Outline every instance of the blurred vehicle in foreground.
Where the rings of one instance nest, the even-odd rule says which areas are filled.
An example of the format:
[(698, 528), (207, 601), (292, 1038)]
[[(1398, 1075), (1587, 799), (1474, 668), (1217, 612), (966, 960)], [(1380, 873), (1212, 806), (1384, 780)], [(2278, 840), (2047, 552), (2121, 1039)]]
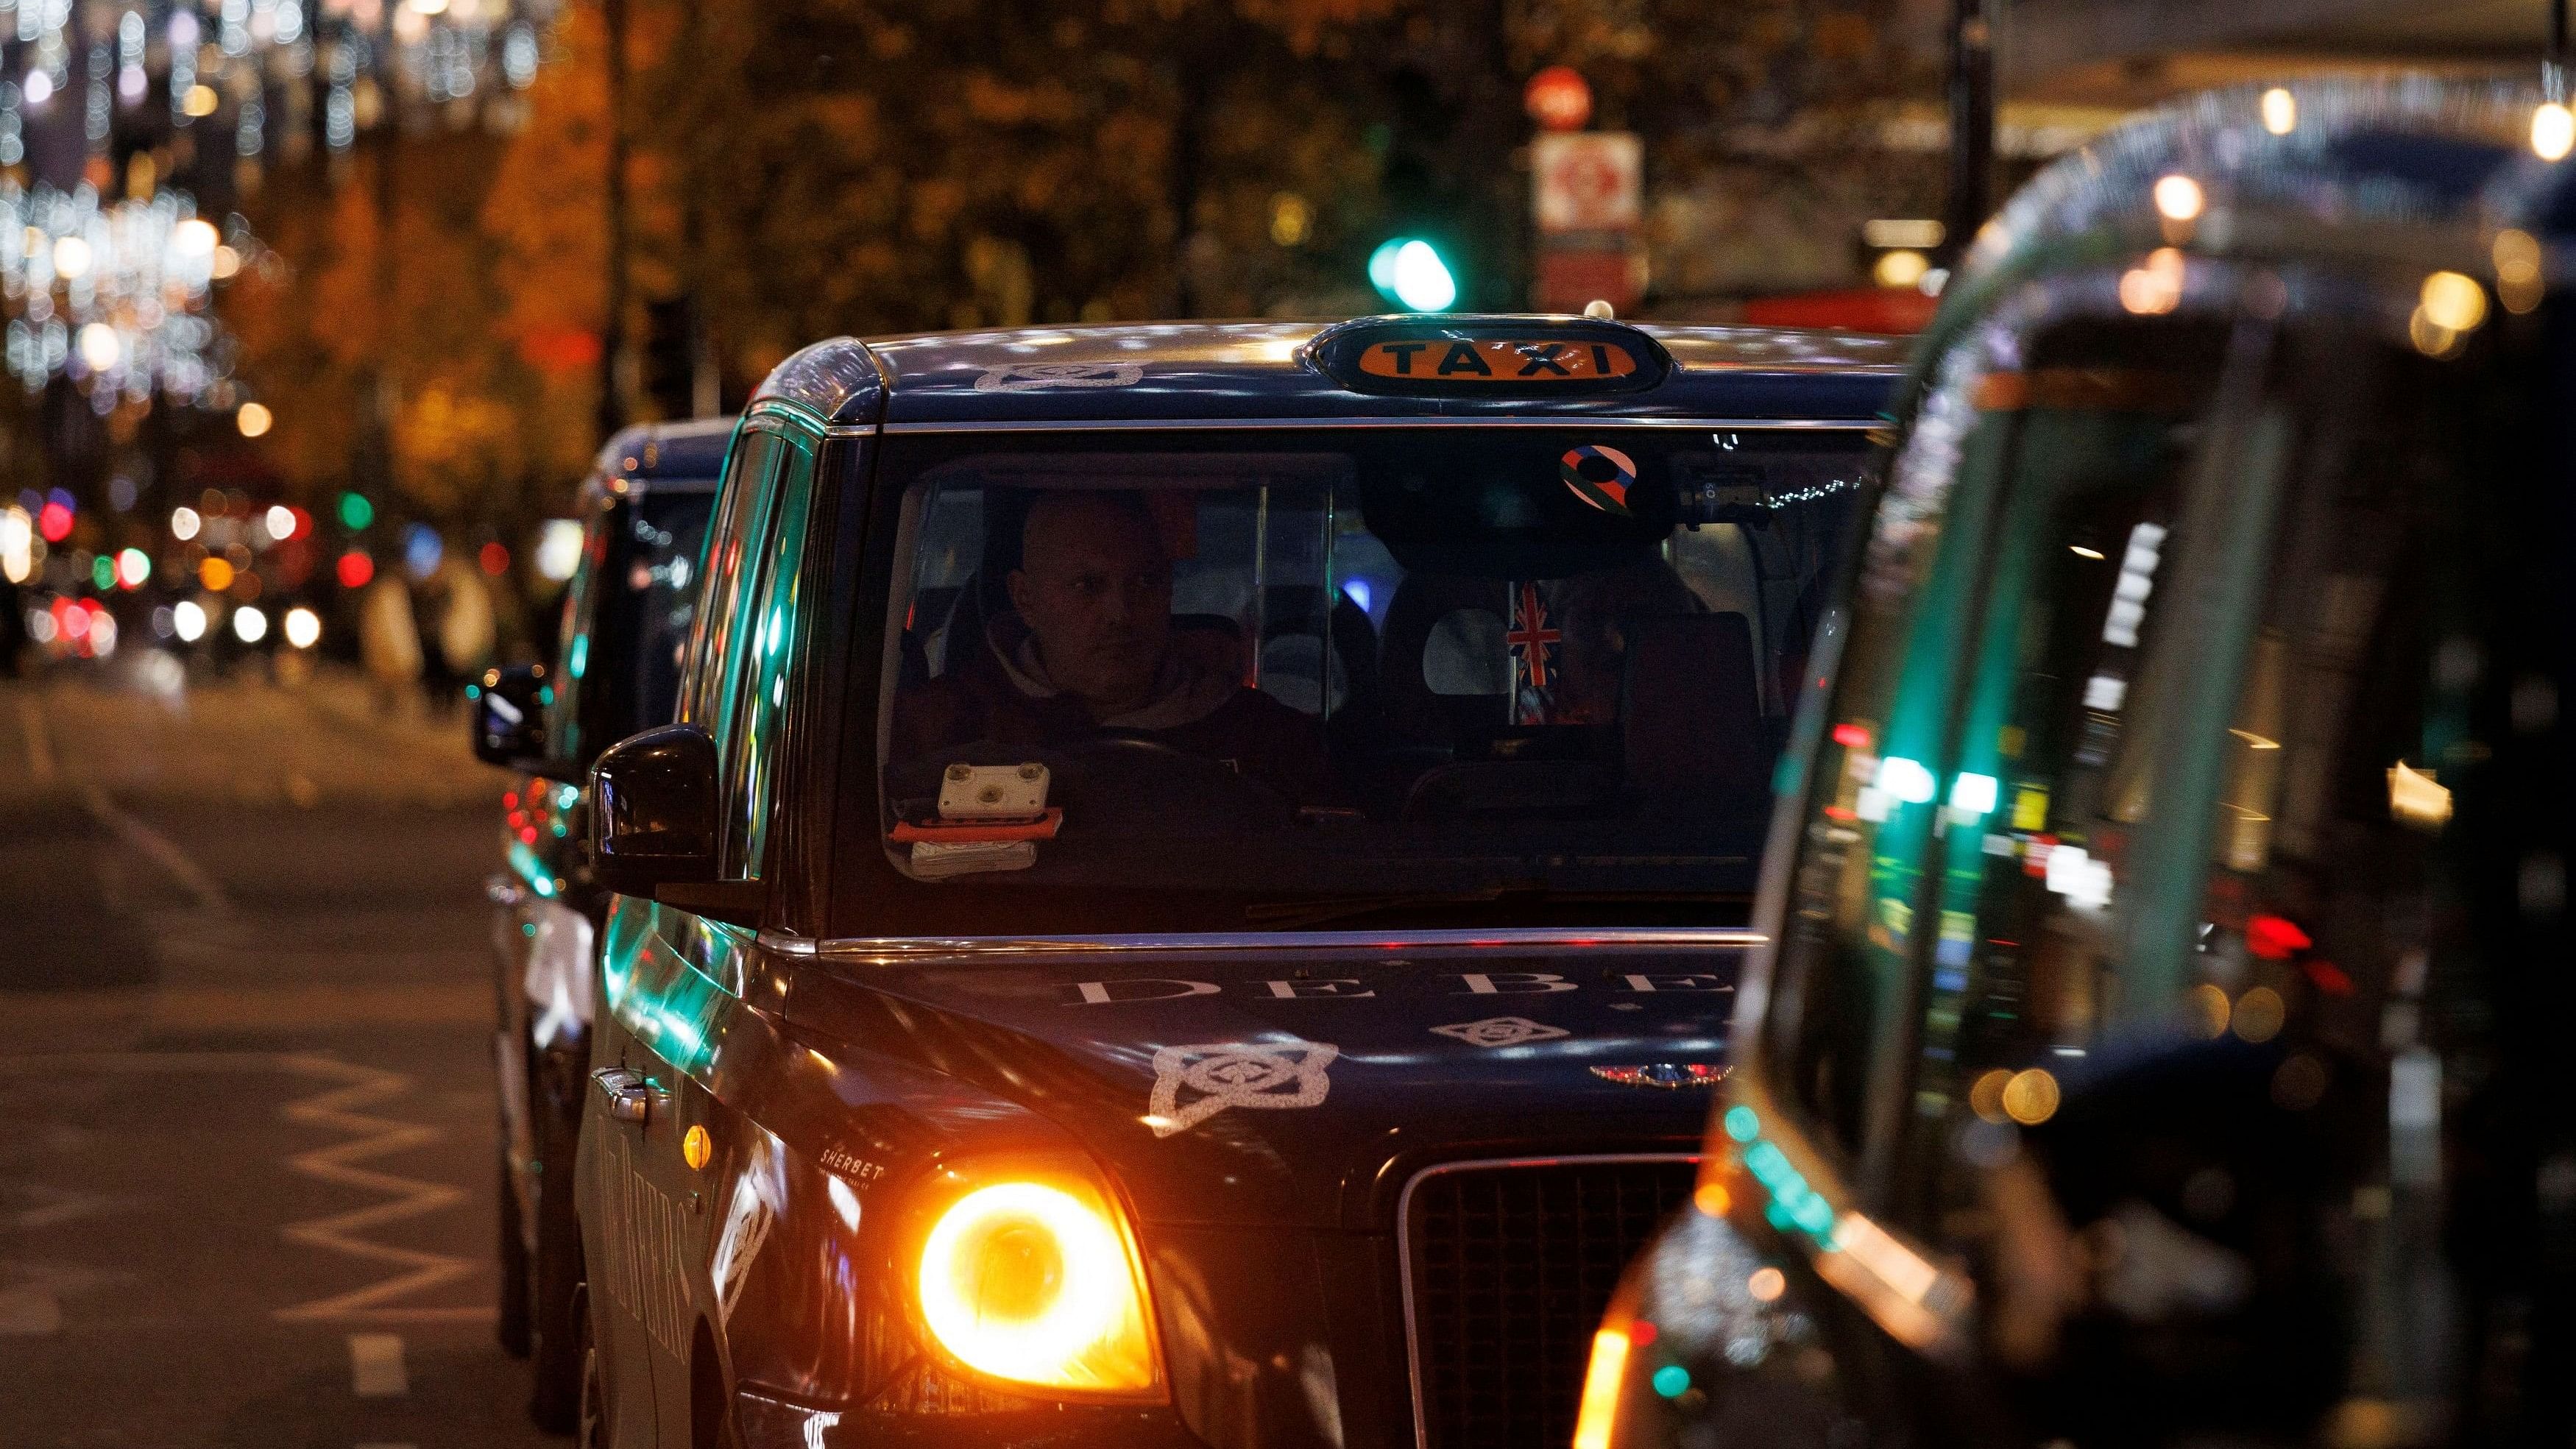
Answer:
[(1627, 1255), (1689, 1188), (1789, 698), (1896, 371), (1887, 345), (1825, 336), (1489, 317), (1009, 331), (816, 346), (772, 375), (731, 451), (678, 724), (618, 744), (593, 768), (595, 869), (622, 892), (601, 943), (604, 998), (579, 1178), (597, 1351), (584, 1411), (601, 1443), (801, 1445), (1548, 1446), (1570, 1432), (1585, 1340)]
[(2560, 1040), (2576, 1009), (2563, 884), (2571, 809), (2566, 694), (2576, 559), (2576, 357), (2566, 346), (2576, 170), (2533, 155), (2535, 95), (2417, 83), (2212, 95), (2122, 129), (2037, 179), (1981, 237), (1915, 367), (1886, 484), (1788, 767), (1756, 924), (1775, 940), (1748, 964), (1734, 1027), (1738, 1062), (1710, 1131), (1699, 1200), (1631, 1271), (1596, 1340), (1576, 1449), (1746, 1446), (2566, 1443), (2576, 1348), (2576, 1104)]
[(532, 1414), (556, 1431), (573, 1428), (580, 1364), (570, 1318), (581, 1278), (580, 1243), (570, 1185), (595, 1001), (595, 940), (609, 900), (581, 865), (586, 769), (605, 744), (673, 717), (680, 662), (694, 616), (706, 532), (732, 419), (635, 427), (612, 438), (580, 493), (581, 560), (568, 584), (556, 657), (546, 666), (490, 670), (470, 692), (476, 754), (519, 774), (503, 800), (505, 869), (492, 876), (498, 1027), (495, 1040), (503, 1154), (499, 1233), (503, 1280), (500, 1333), (504, 1346), (533, 1359)]

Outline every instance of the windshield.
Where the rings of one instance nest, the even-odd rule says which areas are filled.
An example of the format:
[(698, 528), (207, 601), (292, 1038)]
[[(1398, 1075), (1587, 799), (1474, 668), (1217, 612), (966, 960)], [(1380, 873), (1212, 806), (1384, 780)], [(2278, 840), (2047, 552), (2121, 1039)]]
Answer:
[(2506, 943), (2530, 911), (2533, 856), (2501, 843), (2540, 820), (2499, 777), (2550, 778), (2541, 740), (2555, 718), (2556, 564), (2513, 526), (2566, 478), (2533, 466), (2515, 403), (2494, 378), (2364, 330), (2171, 319), (2089, 320), (1962, 345), (1924, 407), (1859, 571), (1854, 624), (1826, 722), (1761, 1036), (1766, 1083), (1865, 1207), (1978, 1270), (1986, 1348), (2010, 1371), (2053, 1376), (2038, 1435), (2130, 1443), (2217, 1425), (2302, 1432), (2344, 1392), (2406, 1400), (2438, 1393), (2465, 1350), (2445, 1314), (2472, 1264), (2446, 1260), (2440, 1223), (2491, 1222), (2492, 1152), (2524, 1152), (2526, 1094), (2493, 1031), (2523, 951)]
[(1786, 707), (1865, 462), (1859, 434), (1453, 426), (1261, 435), (1116, 435), (1100, 442), (903, 439), (882, 465), (902, 490), (877, 753), (887, 860), (914, 881), (940, 881), (983, 931), (1010, 911), (1029, 928), (1109, 928), (1100, 893), (1135, 892), (1213, 928), (1389, 897), (1601, 894), (1736, 899), (1749, 888)]
[(557, 651), (556, 687), (549, 710), (550, 752), (560, 761), (583, 766), (604, 747), (649, 726), (671, 722), (675, 712), (680, 656), (687, 641), (698, 591), (697, 571), (714, 499), (713, 480), (652, 488), (641, 500), (601, 507), (585, 525), (582, 562), (567, 591)]
[(691, 632), (699, 586), (697, 574), (715, 497), (712, 480), (702, 488), (651, 490), (634, 512), (619, 607), (628, 623), (619, 633), (630, 640), (635, 683), (628, 733), (671, 721), (675, 715), (682, 655)]

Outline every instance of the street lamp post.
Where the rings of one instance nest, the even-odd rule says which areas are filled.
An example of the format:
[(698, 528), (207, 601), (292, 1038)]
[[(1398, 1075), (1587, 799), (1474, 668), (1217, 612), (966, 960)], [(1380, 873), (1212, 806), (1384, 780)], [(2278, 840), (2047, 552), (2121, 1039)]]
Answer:
[[(399, 155), (403, 134), (402, 98), (389, 71), (380, 85), (375, 186), (378, 230), (374, 280), (378, 307), (378, 338), (372, 365), (372, 426), (364, 444), (370, 453), (356, 473), (355, 486), (374, 485), (384, 497), (395, 492), (396, 446), (400, 382), (392, 368), (398, 312)], [(379, 41), (385, 55), (395, 54), (397, 4), (386, 4)]]
[(605, 194), (607, 261), (606, 290), (601, 353), (602, 374), (598, 416), (602, 441), (614, 435), (627, 421), (628, 344), (626, 335), (628, 226), (626, 94), (628, 78), (627, 32), (628, 0), (603, 0), (607, 121)]
[(1953, 258), (1963, 251), (1990, 210), (1995, 121), (1993, 38), (1986, 0), (1954, 0), (1950, 36), (1948, 92), (1950, 151), (1944, 250)]

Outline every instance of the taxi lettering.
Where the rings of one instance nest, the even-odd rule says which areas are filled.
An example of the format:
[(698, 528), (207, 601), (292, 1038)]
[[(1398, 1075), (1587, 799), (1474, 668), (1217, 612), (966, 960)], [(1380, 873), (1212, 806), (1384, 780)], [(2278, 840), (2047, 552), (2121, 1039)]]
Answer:
[(1594, 381), (1630, 377), (1639, 371), (1637, 360), (1626, 348), (1610, 342), (1555, 339), (1480, 338), (1472, 339), (1383, 341), (1370, 344), (1359, 355), (1360, 372), (1376, 378), (1510, 383)]
[(600, 1163), (607, 1206), (616, 1230), (605, 1235), (610, 1260), (599, 1280), (613, 1304), (641, 1323), (654, 1343), (675, 1356), (682, 1354), (688, 1296), (677, 1271), (683, 1239), (682, 1216), (677, 1203), (634, 1166), (630, 1153), (612, 1140), (603, 1144)]
[[(1073, 996), (1065, 1006), (1129, 1005), (1173, 1001), (1222, 994), (1230, 990), (1226, 983), (1176, 978), (1126, 978), (1069, 983)], [(1464, 988), (1439, 995), (1539, 995), (1578, 991), (1584, 984), (1561, 973), (1538, 971), (1452, 973), (1436, 978), (1406, 976), (1405, 980), (1452, 979)], [(1231, 983), (1235, 992), (1273, 1000), (1377, 1000), (1379, 982), (1358, 978), (1252, 980)], [(1727, 993), (1735, 989), (1724, 977), (1708, 973), (1620, 973), (1610, 977), (1610, 990), (1625, 994)]]

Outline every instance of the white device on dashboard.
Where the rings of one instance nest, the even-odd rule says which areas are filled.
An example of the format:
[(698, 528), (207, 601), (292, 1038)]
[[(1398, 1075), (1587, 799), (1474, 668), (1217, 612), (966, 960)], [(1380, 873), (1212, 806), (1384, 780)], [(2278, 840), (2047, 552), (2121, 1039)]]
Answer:
[(1029, 820), (1044, 816), (1051, 779), (1047, 766), (1034, 762), (996, 766), (973, 765), (960, 762), (946, 767), (938, 800), (940, 819), (953, 822), (974, 821)]

